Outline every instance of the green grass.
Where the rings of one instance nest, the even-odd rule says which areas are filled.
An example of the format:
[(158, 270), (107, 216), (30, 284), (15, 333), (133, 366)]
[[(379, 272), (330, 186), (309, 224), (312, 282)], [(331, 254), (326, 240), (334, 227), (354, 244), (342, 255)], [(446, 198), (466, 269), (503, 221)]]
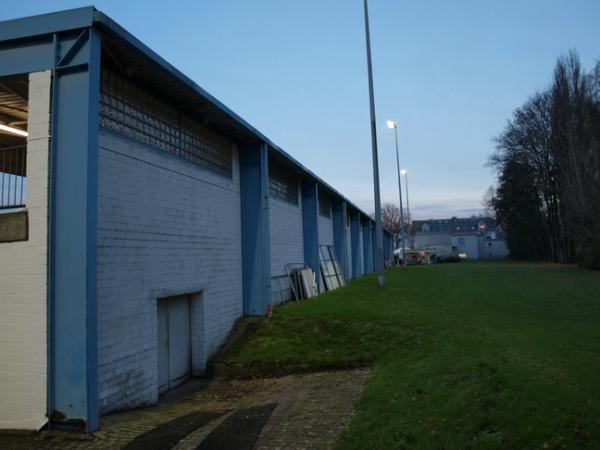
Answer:
[(314, 299), (277, 308), (273, 316), (224, 357), (231, 362), (269, 366), (288, 364), (334, 365), (361, 362), (373, 362), (374, 370), (350, 426), (337, 442), (340, 449), (386, 449), (481, 448), (485, 449), (600, 448), (600, 273), (558, 265), (499, 263), (462, 263), (395, 269), (386, 273), (386, 288), (377, 291), (373, 275), (357, 280), (346, 287)]

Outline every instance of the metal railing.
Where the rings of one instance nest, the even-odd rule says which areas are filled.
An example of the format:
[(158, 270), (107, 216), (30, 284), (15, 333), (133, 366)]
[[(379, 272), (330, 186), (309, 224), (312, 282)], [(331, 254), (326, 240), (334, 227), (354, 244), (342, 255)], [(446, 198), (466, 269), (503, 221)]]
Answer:
[(20, 208), (25, 206), (27, 186), (26, 175), (26, 145), (5, 147), (0, 148), (0, 210)]

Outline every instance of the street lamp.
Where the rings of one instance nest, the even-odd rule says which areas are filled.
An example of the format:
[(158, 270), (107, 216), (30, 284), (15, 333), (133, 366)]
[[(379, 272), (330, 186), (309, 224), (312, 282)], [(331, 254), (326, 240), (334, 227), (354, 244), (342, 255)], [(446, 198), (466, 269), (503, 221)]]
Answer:
[[(408, 225), (411, 225), (411, 219), (409, 207), (409, 201), (408, 180), (408, 172), (406, 169), (402, 169), (400, 173), (405, 177), (405, 189), (406, 203), (407, 219)], [(410, 233), (410, 229), (409, 227), (409, 231)]]
[(400, 237), (402, 245), (402, 253), (403, 265), (407, 264), (406, 263), (406, 254), (405, 243), (403, 234), (404, 222), (403, 206), (402, 199), (401, 179), (401, 175), (399, 163), (398, 137), (397, 126), (396, 122), (392, 120), (388, 120), (386, 123), (389, 129), (394, 129), (395, 135), (395, 144), (397, 164), (398, 185), (399, 193), (400, 217)]
[(369, 90), (370, 108), (372, 151), (374, 186), (375, 216), (376, 247), (375, 258), (375, 266), (377, 274), (377, 285), (380, 289), (385, 286), (384, 271), (383, 236), (381, 217), (380, 187), (379, 178), (378, 155), (374, 96), (372, 67), (368, 7), (368, 1), (364, 0), (365, 31), (366, 39), (367, 61)]

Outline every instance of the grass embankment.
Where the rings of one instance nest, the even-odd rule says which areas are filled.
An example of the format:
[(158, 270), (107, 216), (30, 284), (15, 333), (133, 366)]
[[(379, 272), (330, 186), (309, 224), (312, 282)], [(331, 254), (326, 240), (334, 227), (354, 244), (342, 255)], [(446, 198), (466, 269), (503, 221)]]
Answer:
[(337, 447), (344, 449), (441, 448), (600, 448), (600, 274), (563, 266), (534, 264), (490, 263), (464, 263), (395, 269), (387, 272), (387, 288), (376, 290), (373, 276), (356, 280), (348, 286), (315, 299), (276, 308), (274, 316), (224, 357), (229, 362), (260, 365), (309, 364), (316, 366), (373, 362), (374, 370), (352, 423), (341, 437)]

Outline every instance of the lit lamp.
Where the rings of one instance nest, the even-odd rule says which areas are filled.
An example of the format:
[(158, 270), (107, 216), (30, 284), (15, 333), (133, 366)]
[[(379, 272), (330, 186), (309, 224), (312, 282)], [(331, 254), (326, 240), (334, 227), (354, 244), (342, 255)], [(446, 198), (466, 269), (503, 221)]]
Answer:
[(28, 132), (17, 128), (2, 124), (0, 124), (0, 132), (17, 135), (18, 136), (26, 137), (28, 136)]

